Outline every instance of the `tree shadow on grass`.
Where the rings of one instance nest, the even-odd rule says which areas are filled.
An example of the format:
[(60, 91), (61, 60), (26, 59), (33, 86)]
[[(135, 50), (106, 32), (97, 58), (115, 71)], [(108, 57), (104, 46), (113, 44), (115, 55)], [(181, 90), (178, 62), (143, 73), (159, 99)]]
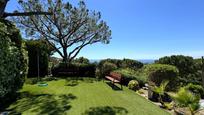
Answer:
[(94, 78), (89, 78), (75, 77), (68, 77), (70, 78), (66, 78), (66, 81), (65, 86), (69, 86), (73, 87), (79, 85), (80, 82), (89, 83), (95, 83), (93, 82), (98, 81)]
[(92, 107), (85, 111), (82, 115), (127, 115), (128, 112), (125, 108), (121, 107), (115, 107), (105, 106), (103, 107)]
[(59, 115), (64, 113), (71, 108), (70, 101), (76, 99), (76, 96), (72, 95), (73, 94), (61, 95), (54, 95), (46, 94), (34, 95), (27, 92), (22, 92), (21, 97), (21, 99), (20, 99), (9, 108), (8, 111), (10, 111), (10, 114), (20, 114), (28, 110), (37, 114), (40, 114)]
[(106, 84), (112, 88), (113, 90), (117, 91), (121, 91), (123, 90), (116, 85), (114, 85), (110, 82), (106, 82)]

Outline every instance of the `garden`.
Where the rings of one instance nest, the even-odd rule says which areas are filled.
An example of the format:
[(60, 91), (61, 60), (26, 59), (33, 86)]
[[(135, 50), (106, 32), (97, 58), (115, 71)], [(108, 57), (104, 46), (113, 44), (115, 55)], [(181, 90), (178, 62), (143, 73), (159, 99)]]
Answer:
[[(111, 39), (111, 30), (105, 21), (101, 20), (101, 16), (100, 12), (92, 11), (88, 10), (84, 1), (80, 1), (77, 8), (73, 6), (69, 2), (65, 3), (61, 0), (55, 1), (50, 0), (44, 1), (24, 1), (18, 0), (21, 7), (20, 12), (8, 13), (4, 11), (8, 1), (4, 0), (0, 2), (5, 7), (0, 6), (1, 10), (0, 15), (0, 114), (6, 115), (9, 114), (14, 115), (18, 114), (31, 115), (60, 115), (64, 114), (79, 115), (144, 115), (168, 115), (172, 114), (185, 115), (200, 115), (204, 114), (204, 82), (204, 58), (196, 59), (190, 56), (176, 55), (161, 57), (153, 63), (145, 63), (132, 59), (104, 59), (97, 62), (92, 62), (88, 59), (84, 57), (76, 57), (85, 46), (100, 42), (107, 45)], [(54, 57), (55, 53), (59, 53), (60, 57)], [(24, 38), (23, 32), (28, 38)], [(17, 17), (6, 19), (10, 17), (16, 16)]]

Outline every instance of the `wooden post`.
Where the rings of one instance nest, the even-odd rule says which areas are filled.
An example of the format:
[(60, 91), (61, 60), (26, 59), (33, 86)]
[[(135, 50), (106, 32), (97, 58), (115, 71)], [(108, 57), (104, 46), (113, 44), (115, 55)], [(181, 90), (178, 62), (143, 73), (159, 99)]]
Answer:
[(202, 55), (201, 62), (202, 63), (201, 66), (202, 64), (201, 68), (201, 72), (202, 84), (204, 88), (204, 57)]
[(38, 82), (40, 80), (39, 77), (40, 79), (40, 74), (39, 61), (39, 49), (38, 47), (37, 54), (37, 66), (38, 78)]

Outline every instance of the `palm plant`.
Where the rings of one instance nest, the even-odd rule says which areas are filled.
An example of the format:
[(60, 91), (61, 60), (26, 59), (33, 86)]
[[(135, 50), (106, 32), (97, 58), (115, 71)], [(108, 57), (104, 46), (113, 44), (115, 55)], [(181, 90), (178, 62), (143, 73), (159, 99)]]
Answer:
[(178, 91), (176, 95), (173, 95), (171, 96), (174, 100), (176, 104), (180, 107), (188, 107), (189, 111), (190, 109), (191, 115), (194, 115), (199, 108), (199, 103), (200, 97), (195, 95), (189, 91), (184, 88), (180, 88), (180, 90)]
[(165, 93), (166, 86), (168, 85), (169, 81), (161, 81), (163, 82), (159, 85), (161, 86), (155, 86), (153, 87), (153, 91), (159, 95), (158, 99), (159, 101), (162, 105), (163, 107), (164, 105), (164, 101), (163, 103), (162, 97)]

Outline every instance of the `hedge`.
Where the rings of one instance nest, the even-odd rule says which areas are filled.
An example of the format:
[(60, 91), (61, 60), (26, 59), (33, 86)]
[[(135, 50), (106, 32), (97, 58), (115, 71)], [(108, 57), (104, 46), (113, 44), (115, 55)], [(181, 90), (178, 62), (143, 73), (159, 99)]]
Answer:
[(68, 65), (65, 63), (61, 63), (59, 64), (55, 67), (52, 70), (52, 72), (53, 76), (62, 77), (95, 77), (95, 75), (96, 65), (92, 64), (87, 64), (73, 63)]

